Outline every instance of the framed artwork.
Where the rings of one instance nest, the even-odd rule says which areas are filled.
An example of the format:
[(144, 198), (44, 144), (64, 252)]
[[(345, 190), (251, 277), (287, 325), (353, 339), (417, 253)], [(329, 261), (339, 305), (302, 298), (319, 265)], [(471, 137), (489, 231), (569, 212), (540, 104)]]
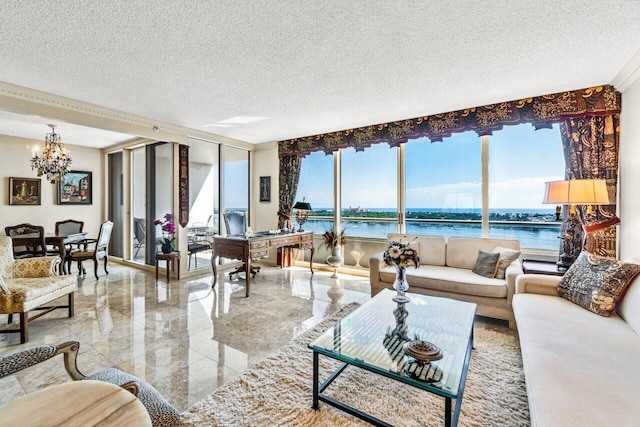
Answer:
[(63, 177), (63, 179), (57, 182), (57, 205), (88, 205), (92, 204), (92, 172), (84, 171), (71, 171)]
[(269, 176), (262, 176), (264, 177), (260, 177), (260, 202), (270, 202), (271, 200), (271, 190), (270, 185), (271, 177)]
[(25, 178), (9, 177), (9, 205), (41, 205), (41, 180), (38, 178)]

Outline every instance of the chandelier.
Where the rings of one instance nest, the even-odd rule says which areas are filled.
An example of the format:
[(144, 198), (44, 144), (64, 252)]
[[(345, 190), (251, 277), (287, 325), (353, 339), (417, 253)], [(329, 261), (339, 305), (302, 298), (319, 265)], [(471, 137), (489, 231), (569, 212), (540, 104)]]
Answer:
[(70, 153), (61, 142), (59, 134), (55, 134), (55, 125), (47, 125), (53, 130), (45, 136), (45, 144), (41, 155), (39, 157), (36, 146), (31, 161), (31, 169), (37, 169), (38, 177), (42, 176), (46, 174), (47, 179), (52, 183), (60, 180), (69, 172), (72, 161), (70, 157)]

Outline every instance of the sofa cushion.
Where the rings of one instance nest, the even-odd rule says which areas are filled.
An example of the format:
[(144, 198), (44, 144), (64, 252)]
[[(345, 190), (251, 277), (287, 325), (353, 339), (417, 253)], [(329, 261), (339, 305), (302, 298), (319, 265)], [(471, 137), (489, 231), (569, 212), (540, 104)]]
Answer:
[(475, 266), (478, 250), (482, 250), (486, 252), (490, 252), (498, 246), (516, 250), (520, 250), (520, 246), (517, 240), (479, 238), (451, 237), (447, 240), (446, 249), (446, 265), (451, 267), (464, 268), (471, 270)]
[(496, 274), (497, 267), (500, 255), (499, 253), (486, 252), (479, 249), (477, 258), (476, 263), (472, 271), (476, 274), (489, 278), (494, 278)]
[[(640, 274), (630, 283), (622, 299), (616, 308), (617, 312), (638, 335), (640, 335)], [(631, 263), (640, 264), (640, 258), (634, 258), (630, 259), (626, 259), (625, 262)]]
[(444, 266), (446, 259), (446, 240), (441, 236), (424, 236), (389, 233), (387, 237), (389, 242), (394, 241), (408, 242), (417, 243), (418, 247), (418, 254), (421, 264), (436, 265)]
[(616, 313), (609, 317), (598, 316), (564, 299), (552, 296), (531, 294), (516, 294), (513, 298), (513, 307), (520, 339), (529, 405), (532, 426), (635, 426), (640, 418), (640, 406), (637, 402), (640, 391), (640, 370), (637, 365), (640, 352), (640, 338)]
[(508, 266), (519, 257), (521, 253), (520, 251), (502, 247), (498, 246), (491, 251), (500, 255), (496, 270), (495, 276), (493, 277), (500, 279), (505, 279), (505, 272)]
[(633, 279), (640, 271), (640, 265), (624, 262), (587, 253), (583, 251), (565, 274), (559, 284), (558, 289), (560, 296), (582, 307), (602, 316), (610, 316), (617, 304), (624, 294), (627, 287)]
[[(442, 266), (421, 265), (419, 268), (408, 267), (406, 271), (408, 280), (410, 287), (409, 292), (411, 292), (411, 287), (417, 287), (454, 293), (495, 298), (507, 298), (507, 285), (504, 279), (487, 278), (476, 274), (468, 269), (461, 269)], [(388, 283), (392, 283), (395, 279), (395, 267), (385, 267), (379, 271), (381, 280)]]

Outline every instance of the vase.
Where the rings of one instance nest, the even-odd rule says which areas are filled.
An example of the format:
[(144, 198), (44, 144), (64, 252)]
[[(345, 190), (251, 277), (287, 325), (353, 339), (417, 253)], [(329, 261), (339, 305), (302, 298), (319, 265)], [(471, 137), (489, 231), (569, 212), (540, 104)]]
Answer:
[(338, 244), (332, 247), (332, 254), (327, 259), (327, 264), (334, 268), (334, 273), (329, 277), (333, 278), (337, 278), (337, 268), (343, 263), (344, 259), (341, 255), (341, 248)]
[(162, 243), (161, 248), (162, 253), (167, 254), (171, 253), (172, 252), (174, 248), (172, 244), (173, 243), (164, 242), (166, 243)]
[(409, 285), (406, 278), (406, 266), (395, 265), (396, 269), (396, 278), (393, 284), (393, 288), (398, 292), (392, 299), (397, 302), (402, 303), (407, 303), (411, 301), (404, 293), (409, 289)]

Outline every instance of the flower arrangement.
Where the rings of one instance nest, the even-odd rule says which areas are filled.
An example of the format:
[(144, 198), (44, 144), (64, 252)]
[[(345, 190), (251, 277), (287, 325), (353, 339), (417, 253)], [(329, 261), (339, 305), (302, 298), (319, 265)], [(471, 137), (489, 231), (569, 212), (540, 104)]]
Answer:
[(342, 246), (346, 244), (345, 230), (338, 232), (331, 230), (325, 231), (322, 237), (323, 239), (323, 246), (330, 250), (338, 245)]
[(388, 246), (387, 250), (384, 252), (383, 257), (384, 262), (388, 265), (394, 264), (401, 267), (406, 267), (410, 265), (417, 267), (419, 267), (420, 262), (418, 254), (414, 247), (410, 245), (410, 241), (405, 243), (397, 241), (392, 241)]
[(169, 213), (164, 215), (163, 219), (158, 219), (154, 221), (154, 225), (161, 225), (161, 229), (163, 233), (163, 237), (161, 241), (162, 245), (170, 245), (174, 248), (175, 234), (176, 229), (174, 221), (174, 216)]

